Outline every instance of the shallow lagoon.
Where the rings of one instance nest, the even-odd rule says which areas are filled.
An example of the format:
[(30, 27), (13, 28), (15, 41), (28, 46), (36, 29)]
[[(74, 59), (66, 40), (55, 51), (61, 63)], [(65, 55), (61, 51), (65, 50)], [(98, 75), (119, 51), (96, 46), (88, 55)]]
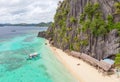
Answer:
[[(1, 27), (0, 30), (0, 82), (77, 82), (73, 77), (66, 69), (57, 59), (50, 50), (47, 45), (45, 45), (46, 40), (42, 38), (38, 38), (36, 37), (38, 32), (41, 31), (46, 30), (46, 28), (27, 27), (26, 27)], [(38, 52), (40, 54), (39, 58), (38, 58), (34, 60), (27, 60), (29, 54), (34, 53), (34, 52)], [(10, 31), (12, 30), (17, 30), (14, 32)]]

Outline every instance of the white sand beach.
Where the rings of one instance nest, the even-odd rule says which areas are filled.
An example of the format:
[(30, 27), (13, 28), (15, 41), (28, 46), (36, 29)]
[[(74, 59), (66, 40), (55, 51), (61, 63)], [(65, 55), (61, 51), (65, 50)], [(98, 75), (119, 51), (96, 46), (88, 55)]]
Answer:
[(59, 60), (60, 61), (64, 64), (64, 65), (70, 72), (73, 76), (75, 76), (78, 81), (79, 82), (120, 82), (120, 78), (119, 77), (118, 79), (116, 74), (109, 76), (105, 75), (107, 76), (103, 75), (100, 71), (99, 73), (97, 69), (94, 68), (96, 67), (91, 66), (87, 63), (82, 60), (79, 59), (71, 56), (59, 49), (50, 45), (49, 42), (48, 43), (47, 41), (48, 45), (55, 55)]

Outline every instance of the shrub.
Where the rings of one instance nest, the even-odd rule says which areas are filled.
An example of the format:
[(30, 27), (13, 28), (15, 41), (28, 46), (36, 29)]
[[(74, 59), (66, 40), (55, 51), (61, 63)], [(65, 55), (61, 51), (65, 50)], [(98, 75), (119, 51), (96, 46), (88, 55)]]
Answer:
[(118, 68), (120, 68), (120, 53), (119, 53), (117, 54), (116, 55), (115, 62), (115, 66)]
[(72, 16), (70, 19), (71, 24), (72, 23), (76, 23), (77, 21), (77, 19), (76, 18)]
[(81, 45), (87, 46), (88, 44), (88, 40), (81, 40), (80, 42), (80, 46)]
[(73, 45), (71, 42), (70, 46), (70, 50), (74, 50)]
[(115, 13), (116, 14), (120, 14), (120, 2), (116, 2), (114, 5), (116, 10)]

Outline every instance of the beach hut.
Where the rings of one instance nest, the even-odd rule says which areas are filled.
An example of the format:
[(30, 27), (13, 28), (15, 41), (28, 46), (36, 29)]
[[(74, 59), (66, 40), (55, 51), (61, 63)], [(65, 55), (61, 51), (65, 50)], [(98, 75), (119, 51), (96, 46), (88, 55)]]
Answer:
[(107, 72), (111, 69), (112, 65), (102, 60), (101, 60), (98, 65), (100, 68)]
[(94, 66), (98, 66), (96, 65), (100, 62), (98, 60), (90, 56), (83, 53), (75, 52), (76, 51), (71, 51), (71, 55), (75, 57), (80, 58), (85, 61)]
[(80, 58), (90, 64), (101, 69), (106, 72), (110, 72), (112, 68), (114, 65), (114, 61), (112, 59), (108, 59), (108, 58), (100, 61), (90, 56), (83, 53), (75, 52), (76, 51), (71, 51), (70, 55), (74, 56), (75, 57)]
[(98, 66), (99, 61), (96, 59), (88, 55), (82, 53), (81, 58), (82, 59), (89, 63), (90, 64), (96, 67), (97, 66)]
[(71, 51), (70, 54), (71, 55), (74, 57), (79, 58), (80, 58), (81, 54), (79, 52)]

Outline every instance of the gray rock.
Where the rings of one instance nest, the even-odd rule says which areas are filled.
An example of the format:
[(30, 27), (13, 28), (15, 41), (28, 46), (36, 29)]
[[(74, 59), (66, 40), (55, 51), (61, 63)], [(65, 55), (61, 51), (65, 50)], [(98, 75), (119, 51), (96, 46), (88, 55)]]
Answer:
[[(43, 36), (47, 38), (51, 38), (51, 39), (54, 43), (53, 45), (64, 50), (65, 49), (69, 49), (70, 44), (74, 44), (75, 42), (74, 38), (77, 36), (78, 38), (79, 36), (79, 40), (83, 40), (88, 38), (88, 46), (85, 46), (81, 45), (79, 51), (90, 55), (95, 58), (99, 60), (108, 57), (106, 56), (115, 55), (118, 53), (120, 53), (120, 37), (117, 29), (115, 29), (108, 33), (104, 36), (100, 36), (96, 37), (92, 35), (92, 39), (91, 37), (90, 39), (88, 35), (90, 34), (88, 30), (88, 33), (78, 32), (78, 29), (80, 29), (80, 22), (79, 24), (80, 14), (82, 14), (83, 13), (85, 5), (89, 2), (93, 3), (99, 3), (100, 5), (100, 9), (103, 14), (103, 17), (105, 21), (106, 19), (109, 14), (113, 15), (115, 23), (116, 22), (120, 22), (120, 15), (116, 14), (114, 14), (115, 10), (114, 5), (115, 2), (120, 2), (120, 0), (64, 0), (62, 4), (58, 7), (57, 12), (57, 13), (61, 13), (63, 11), (60, 8), (68, 9), (69, 7), (69, 12), (67, 13), (66, 18), (65, 25), (66, 23), (66, 29), (70, 29), (71, 27), (71, 30), (67, 30), (65, 34), (66, 37), (69, 37), (69, 41), (67, 42), (66, 43), (61, 35), (60, 37), (60, 33), (62, 28), (59, 24), (58, 22), (62, 20), (59, 20), (61, 19), (55, 20), (54, 24), (55, 24), (53, 29), (53, 27), (49, 27), (48, 31), (45, 34), (44, 32), (40, 33), (39, 32), (39, 36)], [(73, 17), (78, 20), (76, 21), (78, 22), (72, 23), (70, 22), (70, 18)]]

